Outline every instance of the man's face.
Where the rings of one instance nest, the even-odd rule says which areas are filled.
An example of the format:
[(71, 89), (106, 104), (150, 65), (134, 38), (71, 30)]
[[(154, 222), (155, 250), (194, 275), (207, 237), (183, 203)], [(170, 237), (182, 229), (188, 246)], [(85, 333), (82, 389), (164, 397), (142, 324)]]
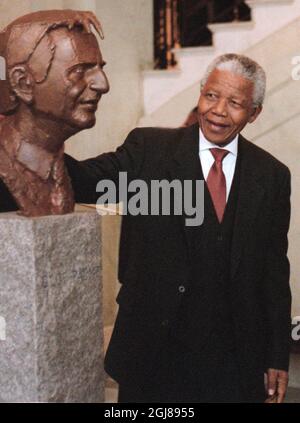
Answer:
[(94, 126), (96, 120), (95, 115), (98, 103), (102, 95), (108, 92), (109, 88), (109, 84), (103, 69), (104, 64), (97, 40), (95, 36), (77, 29), (70, 31), (64, 27), (53, 31), (50, 33), (56, 47), (54, 58), (47, 77), (44, 82), (35, 84), (34, 95), (34, 108), (36, 113), (41, 113), (62, 122), (75, 129), (76, 131)]
[(210, 75), (205, 85), (202, 89), (198, 105), (198, 114), (199, 124), (205, 137), (213, 143), (220, 145), (225, 145), (232, 141), (238, 133), (240, 133), (247, 123), (253, 122), (261, 111), (261, 107), (253, 108), (253, 83), (240, 75), (232, 72), (215, 69)]

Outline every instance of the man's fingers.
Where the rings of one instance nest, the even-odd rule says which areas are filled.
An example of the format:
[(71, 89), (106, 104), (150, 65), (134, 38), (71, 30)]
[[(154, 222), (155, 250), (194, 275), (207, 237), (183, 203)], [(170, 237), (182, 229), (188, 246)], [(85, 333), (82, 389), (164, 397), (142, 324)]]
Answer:
[(280, 387), (279, 385), (277, 390), (278, 394), (277, 399), (277, 403), (283, 403), (283, 402), (285, 398), (286, 393), (287, 385), (283, 385)]
[(284, 401), (285, 395), (283, 394), (278, 394), (276, 403), (283, 403)]
[(89, 33), (91, 33), (90, 24), (89, 19), (83, 19), (82, 23), (86, 32)]
[(288, 372), (281, 370), (272, 369), (268, 369), (267, 377), (268, 381), (267, 385), (268, 389), (268, 393), (269, 397), (267, 402), (271, 402), (271, 397), (273, 396), (276, 403), (281, 403), (283, 402), (285, 397), (288, 384)]
[(268, 369), (268, 395), (271, 396), (276, 392), (277, 386), (277, 381), (278, 371), (274, 369)]
[(94, 26), (95, 24), (96, 29), (99, 34), (101, 39), (104, 39), (104, 34), (103, 29), (99, 20), (96, 17), (96, 20), (93, 20)]
[(104, 35), (102, 27), (100, 22), (96, 16), (93, 12), (88, 12), (88, 19), (89, 23), (93, 23), (92, 24), (100, 36), (101, 39), (104, 39)]
[(278, 380), (278, 386), (277, 390), (278, 394), (277, 403), (282, 403), (284, 400), (286, 394), (288, 383), (288, 373), (283, 371), (279, 371)]

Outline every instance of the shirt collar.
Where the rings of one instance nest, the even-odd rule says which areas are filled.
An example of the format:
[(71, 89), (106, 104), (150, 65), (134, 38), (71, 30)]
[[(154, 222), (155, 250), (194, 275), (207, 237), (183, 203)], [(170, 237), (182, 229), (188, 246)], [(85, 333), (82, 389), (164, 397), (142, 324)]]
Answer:
[(228, 151), (234, 155), (237, 156), (238, 148), (238, 139), (239, 135), (237, 134), (235, 138), (228, 144), (224, 147), (218, 146), (217, 145), (212, 143), (206, 139), (203, 133), (199, 127), (199, 134), (200, 144), (199, 148), (200, 152), (206, 150), (208, 150), (212, 148), (217, 148), (224, 149)]

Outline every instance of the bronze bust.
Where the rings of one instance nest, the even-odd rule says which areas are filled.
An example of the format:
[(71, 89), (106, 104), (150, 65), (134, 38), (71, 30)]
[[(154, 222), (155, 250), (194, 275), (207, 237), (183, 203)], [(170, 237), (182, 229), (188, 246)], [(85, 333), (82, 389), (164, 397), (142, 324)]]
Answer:
[(10, 23), (0, 34), (0, 55), (6, 59), (6, 81), (0, 81), (0, 113), (6, 117), (0, 120), (0, 176), (14, 197), (23, 215), (32, 217), (53, 214), (63, 214), (72, 212), (74, 208), (74, 198), (71, 183), (64, 164), (64, 143), (69, 137), (82, 130), (93, 126), (96, 120), (95, 115), (98, 103), (102, 95), (108, 92), (109, 85), (103, 69), (104, 63), (96, 36), (91, 32), (93, 27), (103, 39), (102, 27), (93, 13), (68, 10), (51, 10), (38, 12), (26, 15)]

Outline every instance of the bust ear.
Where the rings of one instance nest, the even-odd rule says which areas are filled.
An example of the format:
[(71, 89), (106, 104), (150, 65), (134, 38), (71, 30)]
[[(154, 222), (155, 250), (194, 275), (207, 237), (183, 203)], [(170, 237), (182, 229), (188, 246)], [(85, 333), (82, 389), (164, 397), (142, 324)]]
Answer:
[(11, 88), (15, 95), (22, 101), (27, 104), (32, 104), (33, 100), (34, 80), (31, 74), (26, 66), (22, 65), (17, 65), (12, 68), (9, 72), (9, 79)]

